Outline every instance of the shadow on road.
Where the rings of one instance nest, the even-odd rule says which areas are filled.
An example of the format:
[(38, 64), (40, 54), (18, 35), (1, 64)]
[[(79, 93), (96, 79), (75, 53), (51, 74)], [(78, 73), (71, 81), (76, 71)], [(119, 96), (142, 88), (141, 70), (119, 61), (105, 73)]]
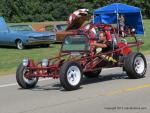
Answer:
[(92, 79), (87, 78), (83, 79), (82, 85), (90, 84), (100, 82), (104, 82), (112, 80), (123, 79), (129, 79), (129, 77), (125, 74), (127, 73), (120, 73), (116, 74), (111, 74), (103, 76), (104, 75), (102, 75), (97, 78), (90, 78)]
[[(125, 73), (122, 73), (118, 74), (111, 74), (103, 76), (99, 76), (98, 78), (89, 78), (91, 79), (84, 77), (83, 79), (81, 89), (82, 87), (83, 86), (89, 84), (91, 84), (101, 82), (105, 82), (113, 80), (128, 79), (128, 77)], [(30, 90), (34, 91), (41, 91), (56, 90), (65, 91), (59, 82), (55, 82), (53, 83), (40, 86), (36, 86), (36, 87)]]

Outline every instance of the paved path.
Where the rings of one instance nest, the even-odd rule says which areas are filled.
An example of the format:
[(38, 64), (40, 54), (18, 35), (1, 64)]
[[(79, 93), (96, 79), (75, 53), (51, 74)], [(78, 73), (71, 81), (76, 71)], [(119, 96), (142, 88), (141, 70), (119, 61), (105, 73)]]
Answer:
[(139, 79), (130, 79), (123, 73), (121, 68), (105, 69), (103, 70), (99, 79), (88, 79), (84, 78), (83, 83), (80, 90), (72, 91), (64, 91), (60, 85), (59, 80), (46, 79), (41, 79), (37, 87), (31, 90), (24, 90), (20, 88), (17, 84), (15, 80), (15, 75), (9, 76), (4, 76), (0, 77), (0, 113), (150, 113), (150, 57), (147, 56), (148, 68), (147, 73), (145, 78)]

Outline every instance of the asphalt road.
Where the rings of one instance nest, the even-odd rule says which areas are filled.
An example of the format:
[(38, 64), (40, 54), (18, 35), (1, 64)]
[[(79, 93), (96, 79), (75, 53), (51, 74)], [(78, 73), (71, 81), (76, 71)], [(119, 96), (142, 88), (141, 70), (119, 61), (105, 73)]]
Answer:
[(8, 76), (4, 76), (0, 77), (0, 113), (150, 113), (150, 61), (150, 57), (147, 56), (148, 67), (146, 77), (141, 79), (129, 79), (125, 73), (123, 73), (121, 68), (106, 69), (102, 71), (101, 76), (97, 79), (88, 79), (84, 78), (82, 86), (79, 90), (71, 91), (64, 91), (60, 85), (59, 80), (46, 79), (46, 80), (41, 79), (36, 88), (28, 90), (24, 90), (20, 88), (17, 84), (15, 80), (15, 75)]

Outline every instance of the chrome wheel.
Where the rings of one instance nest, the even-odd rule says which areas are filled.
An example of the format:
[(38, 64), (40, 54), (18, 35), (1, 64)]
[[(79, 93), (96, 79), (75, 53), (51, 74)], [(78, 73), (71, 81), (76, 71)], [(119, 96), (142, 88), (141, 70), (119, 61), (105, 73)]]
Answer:
[(18, 40), (17, 43), (17, 48), (21, 50), (22, 49), (24, 48), (23, 44), (21, 40)]
[(26, 78), (25, 75), (28, 71), (28, 69), (26, 67), (23, 71), (23, 80), (28, 84), (34, 84), (37, 80), (37, 78), (33, 77), (35, 78)]

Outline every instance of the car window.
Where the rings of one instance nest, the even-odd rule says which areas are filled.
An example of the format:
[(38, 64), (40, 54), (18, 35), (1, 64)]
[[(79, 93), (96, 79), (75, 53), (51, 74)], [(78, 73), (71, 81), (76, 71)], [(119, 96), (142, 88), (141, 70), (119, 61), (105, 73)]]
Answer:
[(34, 31), (32, 27), (28, 25), (16, 25), (12, 26), (9, 26), (10, 31)]
[(45, 26), (45, 31), (54, 31), (54, 26), (52, 25), (48, 26)]
[(68, 25), (66, 24), (59, 24), (61, 25), (56, 25), (57, 30), (61, 31), (66, 30)]
[(65, 37), (62, 47), (62, 51), (88, 51), (89, 49), (89, 42), (88, 38), (84, 35), (69, 35)]

